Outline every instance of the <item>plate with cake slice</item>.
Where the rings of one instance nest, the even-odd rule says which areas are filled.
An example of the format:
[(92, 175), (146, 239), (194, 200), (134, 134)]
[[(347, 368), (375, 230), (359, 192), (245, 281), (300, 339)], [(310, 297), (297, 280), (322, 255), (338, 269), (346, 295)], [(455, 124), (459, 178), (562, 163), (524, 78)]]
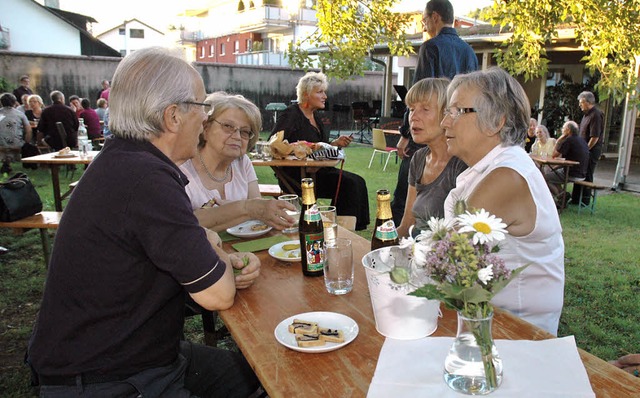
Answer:
[(242, 238), (257, 237), (265, 234), (272, 230), (272, 227), (269, 226), (258, 220), (250, 220), (230, 228), (226, 230), (231, 235)]
[(290, 349), (301, 352), (320, 353), (336, 350), (347, 345), (355, 339), (359, 332), (359, 328), (356, 322), (351, 318), (342, 314), (331, 312), (308, 312), (295, 315), (285, 319), (276, 326), (274, 333), (276, 340), (281, 344)]

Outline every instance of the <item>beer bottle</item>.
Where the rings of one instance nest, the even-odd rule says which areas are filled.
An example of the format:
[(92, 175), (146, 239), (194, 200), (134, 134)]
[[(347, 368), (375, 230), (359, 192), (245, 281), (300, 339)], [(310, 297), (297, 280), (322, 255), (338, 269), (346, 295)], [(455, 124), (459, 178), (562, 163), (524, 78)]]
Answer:
[(325, 260), (323, 243), (324, 243), (323, 225), (321, 215), (317, 208), (314, 190), (314, 183), (312, 178), (303, 178), (301, 183), (302, 191), (302, 206), (299, 224), (299, 230), (301, 254), (302, 271), (305, 276), (322, 276)]
[(371, 241), (371, 250), (375, 250), (379, 248), (398, 244), (399, 240), (395, 225), (393, 220), (390, 203), (390, 192), (386, 189), (381, 189), (377, 191), (377, 214), (373, 234)]

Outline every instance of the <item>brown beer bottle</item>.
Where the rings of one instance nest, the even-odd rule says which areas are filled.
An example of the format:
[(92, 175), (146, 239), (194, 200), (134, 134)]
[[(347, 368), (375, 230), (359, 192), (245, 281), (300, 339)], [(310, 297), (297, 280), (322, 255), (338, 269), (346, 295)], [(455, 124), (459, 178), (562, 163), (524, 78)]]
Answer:
[(299, 230), (301, 254), (302, 271), (305, 276), (322, 276), (325, 259), (323, 243), (324, 243), (323, 225), (321, 215), (317, 208), (315, 196), (313, 179), (309, 178), (303, 178), (301, 182), (302, 194), (302, 205), (299, 224)]
[(390, 192), (386, 189), (381, 189), (377, 191), (377, 214), (373, 233), (371, 241), (371, 251), (387, 246), (398, 245), (399, 240), (396, 228), (393, 220), (390, 203)]

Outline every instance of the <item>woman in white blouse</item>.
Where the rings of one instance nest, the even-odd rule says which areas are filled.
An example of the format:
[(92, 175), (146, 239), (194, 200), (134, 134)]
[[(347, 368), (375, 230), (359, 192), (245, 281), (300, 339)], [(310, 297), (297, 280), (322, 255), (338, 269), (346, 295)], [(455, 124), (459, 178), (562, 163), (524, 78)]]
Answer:
[(208, 96), (204, 102), (211, 107), (201, 135), (196, 156), (179, 166), (189, 180), (186, 190), (197, 218), (202, 226), (219, 231), (251, 219), (258, 219), (277, 229), (282, 229), (292, 224), (294, 220), (284, 212), (290, 205), (282, 201), (261, 199), (257, 177), (247, 153), (248, 149), (254, 146), (262, 125), (260, 111), (256, 106), (241, 95), (231, 95), (224, 92), (217, 92)]
[(543, 157), (547, 157), (551, 158), (555, 149), (556, 141), (554, 138), (550, 138), (549, 130), (543, 125), (538, 125), (535, 130), (535, 134), (537, 138), (532, 147), (531, 153), (534, 155), (538, 155)]

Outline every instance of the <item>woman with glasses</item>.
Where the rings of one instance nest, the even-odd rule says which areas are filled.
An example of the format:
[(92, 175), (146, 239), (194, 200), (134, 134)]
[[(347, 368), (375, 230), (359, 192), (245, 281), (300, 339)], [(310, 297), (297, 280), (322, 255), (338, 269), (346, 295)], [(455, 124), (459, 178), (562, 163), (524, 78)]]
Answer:
[[(346, 147), (352, 142), (352, 137), (343, 135), (332, 141), (329, 141), (329, 131), (325, 131), (323, 124), (316, 111), (324, 109), (327, 96), (326, 92), (328, 87), (327, 77), (322, 73), (309, 72), (300, 79), (296, 88), (298, 103), (290, 105), (278, 118), (277, 122), (272, 131), (271, 135), (284, 130), (284, 139), (291, 143), (299, 141), (305, 141), (314, 143), (325, 142), (338, 147)], [(340, 178), (342, 174), (337, 203), (331, 203), (336, 206), (337, 215), (356, 216), (356, 230), (364, 230), (369, 223), (369, 206), (367, 189), (365, 180), (357, 174), (331, 167), (323, 167), (316, 174), (315, 188), (317, 197), (334, 199)], [(293, 167), (288, 167), (283, 170), (295, 181), (300, 181), (301, 177), (300, 169)]]
[(502, 220), (507, 226), (508, 235), (500, 244), (500, 256), (511, 270), (528, 264), (528, 267), (491, 300), (493, 304), (507, 310), (556, 336), (563, 303), (564, 277), (564, 246), (561, 227), (555, 204), (542, 175), (523, 147), (530, 117), (530, 105), (524, 90), (514, 78), (498, 67), (456, 76), (448, 87), (448, 104), (442, 124), (444, 128), (449, 152), (463, 161), (470, 167), (458, 176), (455, 187), (445, 200), (445, 215), (453, 219), (454, 204), (459, 200), (465, 200), (470, 209), (484, 209)]
[(202, 226), (215, 230), (220, 231), (251, 219), (258, 219), (277, 229), (282, 229), (291, 225), (295, 221), (285, 213), (285, 209), (291, 207), (287, 202), (261, 199), (257, 177), (247, 153), (255, 144), (262, 126), (260, 111), (256, 106), (241, 95), (231, 95), (224, 92), (216, 92), (207, 97), (204, 104), (191, 104), (194, 106), (203, 105), (208, 112), (195, 157), (183, 163), (180, 168), (190, 180), (186, 190), (197, 218)]
[(415, 152), (410, 163), (406, 204), (402, 221), (397, 230), (400, 236), (408, 236), (410, 227), (415, 224), (414, 234), (427, 227), (427, 223), (431, 217), (444, 218), (444, 201), (450, 190), (454, 188), (457, 176), (468, 167), (463, 162), (448, 153), (444, 130), (440, 125), (446, 103), (446, 93), (449, 79), (443, 78), (425, 78), (414, 84), (408, 92), (405, 99), (409, 112), (410, 131), (414, 142), (428, 145)]

